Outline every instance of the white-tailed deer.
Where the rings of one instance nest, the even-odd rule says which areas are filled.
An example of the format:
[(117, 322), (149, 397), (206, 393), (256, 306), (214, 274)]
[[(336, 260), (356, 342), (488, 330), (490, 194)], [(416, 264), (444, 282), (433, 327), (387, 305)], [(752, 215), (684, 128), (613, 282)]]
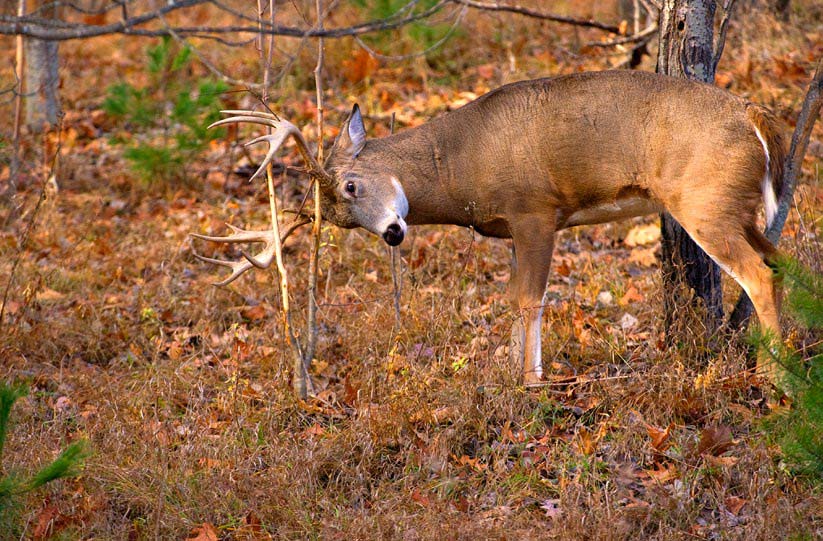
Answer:
[[(631, 71), (609, 71), (527, 81), (504, 86), (425, 124), (384, 138), (368, 140), (358, 106), (354, 107), (323, 166), (311, 160), (305, 141), (294, 126), (264, 113), (235, 112), (225, 122), (252, 121), (278, 128), (266, 139), (272, 144), (266, 161), (287, 137), (294, 136), (313, 176), (321, 180), (323, 217), (342, 228), (361, 227), (381, 236), (391, 246), (401, 244), (408, 224), (452, 224), (471, 227), (485, 236), (513, 239), (511, 298), (520, 316), (512, 331), (512, 352), (523, 361), (524, 383), (541, 381), (541, 320), (544, 299), (556, 230), (666, 211), (678, 221), (701, 248), (741, 285), (753, 302), (762, 327), (779, 336), (776, 290), (772, 272), (765, 262), (775, 250), (756, 226), (758, 206), (764, 203), (768, 222), (774, 217), (785, 150), (776, 120), (764, 109), (716, 87), (682, 79)], [(225, 242), (268, 241), (267, 233), (237, 232)], [(248, 255), (247, 261), (233, 263), (231, 279), (253, 265), (266, 264)]]

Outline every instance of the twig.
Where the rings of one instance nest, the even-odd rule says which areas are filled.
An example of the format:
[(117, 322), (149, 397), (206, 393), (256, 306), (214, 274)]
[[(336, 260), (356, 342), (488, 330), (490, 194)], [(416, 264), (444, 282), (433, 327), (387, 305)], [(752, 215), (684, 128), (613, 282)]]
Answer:
[(62, 145), (62, 136), (63, 118), (61, 114), (57, 127), (58, 141), (51, 162), (49, 173), (44, 177), (37, 202), (32, 210), (19, 244), (19, 251), (12, 266), (6, 286), (4, 290), (2, 304), (0, 307), (0, 329), (2, 329), (6, 307), (16, 271), (21, 261), (40, 209), (46, 198), (47, 187), (55, 172)]
[[(786, 222), (793, 199), (796, 183), (802, 167), (802, 162), (806, 152), (813, 127), (820, 114), (823, 103), (823, 60), (819, 60), (818, 64), (805, 96), (791, 140), (790, 149), (785, 161), (781, 189), (778, 195), (778, 209), (773, 221), (766, 229), (765, 235), (772, 244), (777, 245)], [(742, 292), (729, 319), (731, 326), (739, 328), (745, 326), (751, 316), (753, 307), (747, 295)]]
[[(299, 338), (294, 333), (291, 316), (288, 276), (283, 259), (281, 237), (279, 230), (276, 196), (273, 179), (273, 166), (270, 160), (266, 167), (266, 174), (271, 220), (271, 225), (274, 236), (274, 252), (278, 272), (281, 298), (281, 310), (284, 333), (290, 346), (293, 356), (294, 371), (293, 376), (293, 387), (296, 395), (301, 398), (305, 398), (311, 386), (310, 379), (304, 366), (304, 355)], [(264, 45), (263, 33), (261, 31), (258, 44), (263, 72), (263, 79), (261, 99), (264, 107), (268, 107), (269, 75), (273, 51), (273, 42), (270, 41), (268, 51)], [(262, 0), (258, 0), (258, 12), (261, 30), (262, 30), (263, 13)], [(270, 15), (273, 24), (274, 11), (272, 0), (270, 0)], [(267, 130), (271, 134), (271, 127)]]
[[(257, 89), (261, 85), (233, 78), (224, 73), (184, 37), (178, 34), (169, 24), (166, 19), (164, 14), (159, 14), (158, 19), (173, 39), (190, 50), (205, 67), (216, 77), (226, 83), (231, 85), (242, 86), (249, 90)], [(152, 0), (152, 7), (155, 7), (155, 2)], [(159, 13), (161, 10), (155, 10)]]
[(600, 47), (604, 48), (609, 47), (636, 42), (643, 42), (654, 36), (658, 31), (658, 27), (656, 23), (654, 23), (638, 33), (628, 36), (622, 37), (607, 41), (597, 42), (589, 42), (585, 44), (585, 46), (592, 47)]
[(582, 19), (537, 11), (532, 9), (516, 5), (512, 5), (502, 4), (498, 2), (482, 2), (474, 0), (452, 0), (453, 2), (467, 6), (476, 9), (488, 11), (508, 12), (526, 16), (533, 18), (552, 21), (557, 23), (585, 27), (594, 28), (612, 33), (619, 34), (620, 32), (619, 26), (602, 23), (591, 19)]
[(440, 47), (452, 36), (460, 24), (467, 10), (467, 6), (463, 6), (457, 10), (457, 15), (450, 27), (443, 36), (430, 46), (423, 50), (418, 52), (401, 55), (387, 55), (379, 53), (369, 46), (358, 36), (354, 37), (360, 47), (376, 58), (393, 61), (402, 61), (423, 56)]
[[(310, 366), (315, 354), (318, 334), (317, 319), (317, 300), (316, 296), (318, 272), (318, 264), (321, 235), (322, 216), (321, 211), (321, 195), (320, 178), (314, 178), (314, 217), (312, 231), (312, 248), (310, 253), (308, 291), (307, 335), (306, 354), (303, 360), (306, 369)], [(322, 37), (318, 39), (317, 63), (314, 72), (316, 91), (317, 119), (317, 163), (322, 165), (324, 161), (323, 131), (324, 127), (323, 84), (322, 72), (324, 65), (324, 41)], [(322, 0), (316, 0), (317, 26), (319, 30), (323, 29), (324, 16)]]
[[(390, 266), (394, 291), (394, 300), (395, 322), (398, 330), (401, 322), (401, 316), (400, 305), (402, 290), (402, 268), (399, 268), (402, 263), (402, 259), (398, 257), (400, 249), (396, 246), (390, 246)], [(390, 123), (390, 134), (393, 134), (395, 127), (395, 112), (392, 112)]]

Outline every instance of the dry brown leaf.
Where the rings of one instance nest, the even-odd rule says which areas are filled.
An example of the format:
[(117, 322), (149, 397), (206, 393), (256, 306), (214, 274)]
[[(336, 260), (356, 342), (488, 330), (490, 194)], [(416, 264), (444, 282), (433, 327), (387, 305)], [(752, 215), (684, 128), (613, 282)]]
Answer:
[(633, 249), (628, 259), (629, 263), (633, 263), (645, 267), (651, 267), (657, 264), (656, 248), (652, 247), (653, 248), (641, 249)]
[(652, 425), (646, 424), (646, 429), (651, 441), (652, 447), (656, 452), (661, 453), (665, 451), (671, 446), (671, 442), (669, 441), (670, 431), (673, 427), (673, 423), (671, 423), (664, 429), (659, 428)]
[(668, 481), (676, 478), (680, 475), (675, 464), (672, 464), (667, 466), (658, 466), (652, 469), (646, 470), (643, 473), (648, 476), (648, 478), (659, 484), (664, 484)]
[(52, 504), (48, 504), (38, 512), (35, 527), (32, 536), (34, 540), (40, 540), (47, 539), (54, 533), (53, 529), (55, 521), (60, 515), (58, 508)]
[(625, 306), (629, 304), (642, 302), (644, 301), (644, 297), (634, 285), (631, 285), (624, 295), (620, 298), (618, 302), (620, 306)]
[(747, 502), (747, 500), (739, 497), (733, 496), (728, 496), (724, 501), (725, 506), (730, 513), (736, 516), (738, 515)]
[(209, 523), (203, 523), (199, 526), (193, 528), (186, 541), (218, 541), (218, 536), (215, 527)]
[(263, 305), (254, 306), (241, 309), (240, 313), (243, 318), (250, 321), (258, 321), (264, 319), (266, 316), (266, 311)]
[(730, 449), (734, 444), (730, 427), (723, 425), (708, 427), (701, 431), (699, 440), (696, 451), (698, 455), (707, 454), (718, 457)]
[(419, 489), (415, 488), (412, 492), (411, 497), (412, 500), (420, 505), (425, 508), (430, 507), (432, 503), (431, 499)]

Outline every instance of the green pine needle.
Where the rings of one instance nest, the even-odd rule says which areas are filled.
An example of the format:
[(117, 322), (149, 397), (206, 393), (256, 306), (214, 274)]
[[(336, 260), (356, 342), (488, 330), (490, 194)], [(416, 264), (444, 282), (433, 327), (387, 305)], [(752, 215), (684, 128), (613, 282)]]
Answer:
[(51, 463), (43, 468), (33, 477), (26, 484), (26, 491), (33, 490), (54, 480), (77, 475), (84, 459), (88, 456), (86, 449), (86, 444), (83, 439), (72, 444), (68, 447)]

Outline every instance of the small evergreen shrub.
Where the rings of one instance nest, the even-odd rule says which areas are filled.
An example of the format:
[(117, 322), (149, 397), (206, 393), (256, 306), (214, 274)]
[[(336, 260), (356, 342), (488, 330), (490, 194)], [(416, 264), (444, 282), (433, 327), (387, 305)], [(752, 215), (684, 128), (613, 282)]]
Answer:
[(191, 49), (177, 44), (167, 36), (158, 45), (147, 50), (147, 67), (149, 82), (143, 89), (124, 82), (115, 84), (108, 88), (103, 108), (108, 114), (117, 119), (123, 129), (132, 132), (132, 137), (113, 137), (112, 142), (125, 146), (124, 156), (130, 163), (132, 170), (148, 187), (158, 182), (173, 183), (187, 180), (187, 165), (200, 156), (210, 141), (223, 136), (222, 130), (207, 130), (208, 125), (219, 118), (221, 96), (228, 88), (224, 83), (207, 78), (194, 80), (187, 72), (191, 59)]
[(85, 441), (79, 441), (70, 445), (53, 461), (42, 468), (32, 476), (26, 477), (10, 470), (3, 462), (3, 449), (8, 431), (8, 422), (12, 407), (17, 400), (26, 394), (26, 388), (0, 384), (0, 476), (0, 535), (0, 540), (19, 539), (21, 535), (19, 521), (21, 503), (20, 497), (57, 479), (75, 476), (86, 455)]
[[(817, 353), (806, 359), (782, 346), (778, 341), (766, 336), (759, 336), (758, 341), (780, 366), (782, 370), (780, 384), (793, 401), (791, 409), (774, 415), (771, 425), (776, 428), (780, 445), (787, 465), (795, 473), (808, 476), (817, 482), (823, 480), (823, 353)], [(787, 292), (785, 305), (798, 321), (813, 330), (823, 329), (823, 277), (804, 267), (795, 260), (784, 258), (778, 262), (778, 271)]]

